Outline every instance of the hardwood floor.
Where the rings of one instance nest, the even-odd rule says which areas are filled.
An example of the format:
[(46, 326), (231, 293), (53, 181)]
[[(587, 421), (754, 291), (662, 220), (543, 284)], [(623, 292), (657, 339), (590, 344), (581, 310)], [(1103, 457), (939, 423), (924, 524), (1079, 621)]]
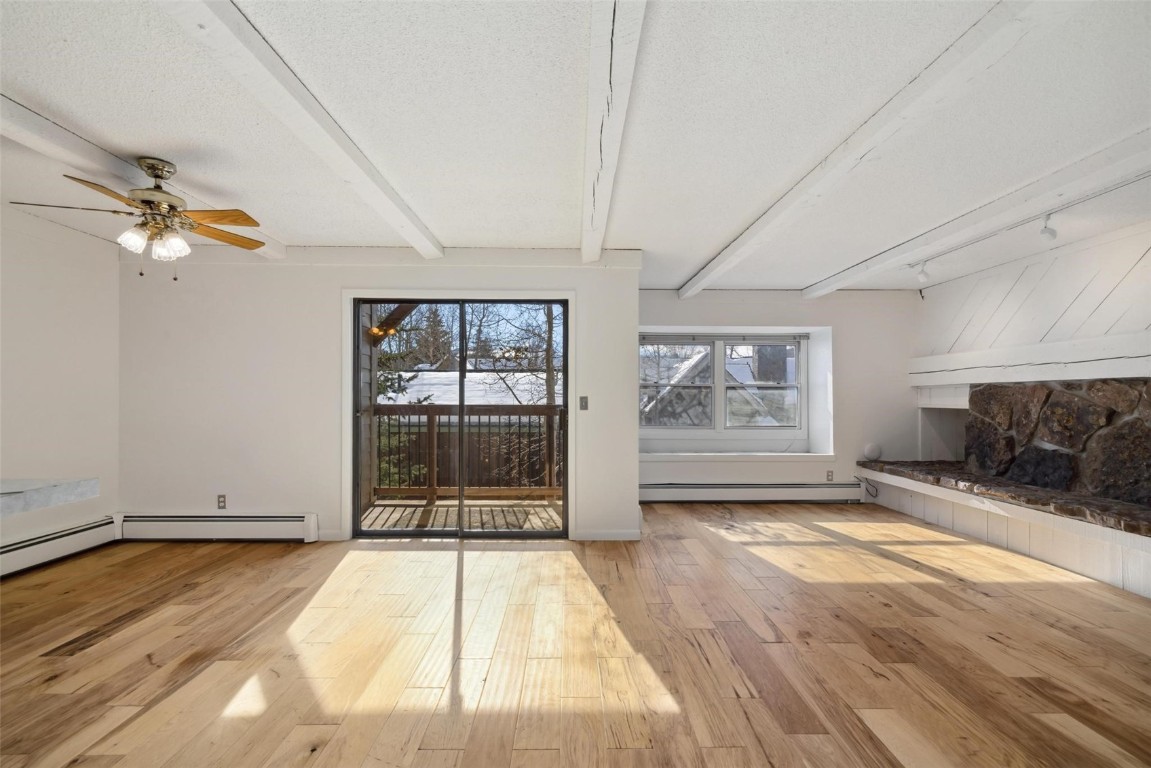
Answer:
[(386, 541), (299, 545), (267, 543), (121, 543), (2, 581), (2, 765), (107, 767), (456, 766), (696, 766), (700, 768), (751, 766), (1136, 766), (1151, 762), (1151, 601), (873, 506), (667, 504), (646, 507), (644, 539), (637, 543)]

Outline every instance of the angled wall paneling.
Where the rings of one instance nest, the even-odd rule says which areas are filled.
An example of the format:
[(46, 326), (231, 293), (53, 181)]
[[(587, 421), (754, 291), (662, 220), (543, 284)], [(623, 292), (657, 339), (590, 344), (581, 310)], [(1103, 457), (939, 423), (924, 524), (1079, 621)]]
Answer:
[(909, 370), (913, 386), (932, 386), (987, 382), (1151, 375), (1151, 222), (1024, 258), (925, 290), (921, 312), (920, 333)]

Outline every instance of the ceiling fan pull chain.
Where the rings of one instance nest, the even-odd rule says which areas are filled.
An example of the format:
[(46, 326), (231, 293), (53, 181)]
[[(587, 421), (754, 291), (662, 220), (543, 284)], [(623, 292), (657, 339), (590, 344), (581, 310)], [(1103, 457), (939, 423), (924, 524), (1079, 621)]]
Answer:
[(172, 281), (178, 281), (178, 260), (173, 262), (173, 276)]

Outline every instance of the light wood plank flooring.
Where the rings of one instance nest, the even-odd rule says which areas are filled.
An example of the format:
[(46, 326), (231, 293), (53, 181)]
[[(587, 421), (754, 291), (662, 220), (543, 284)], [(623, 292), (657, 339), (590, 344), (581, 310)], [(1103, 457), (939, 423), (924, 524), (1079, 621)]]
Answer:
[(121, 543), (2, 581), (2, 762), (3, 766), (168, 767), (557, 766), (724, 766), (989, 766), (1134, 766), (1151, 764), (1151, 602), (873, 506), (668, 504), (645, 507), (644, 539), (637, 543), (378, 541), (301, 545), (266, 543)]

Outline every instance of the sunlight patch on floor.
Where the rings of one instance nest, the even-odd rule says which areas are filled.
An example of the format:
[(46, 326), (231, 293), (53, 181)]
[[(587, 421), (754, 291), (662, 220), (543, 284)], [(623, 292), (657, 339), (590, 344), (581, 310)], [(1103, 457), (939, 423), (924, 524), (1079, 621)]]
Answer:
[(227, 718), (253, 718), (262, 715), (268, 706), (261, 683), (258, 675), (252, 675), (229, 702), (220, 715)]
[(965, 539), (923, 526), (906, 523), (854, 522), (821, 522), (813, 524), (860, 541), (948, 541), (963, 542)]

